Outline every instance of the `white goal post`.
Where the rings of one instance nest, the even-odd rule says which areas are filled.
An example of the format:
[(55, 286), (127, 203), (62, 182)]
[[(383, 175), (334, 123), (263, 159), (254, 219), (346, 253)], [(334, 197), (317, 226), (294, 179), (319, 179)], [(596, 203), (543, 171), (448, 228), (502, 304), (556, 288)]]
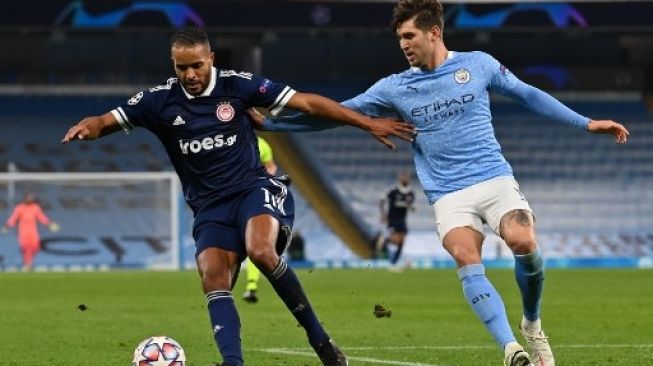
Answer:
[[(41, 249), (34, 262), (35, 270), (57, 270), (129, 268), (156, 269), (182, 269), (184, 257), (181, 245), (182, 232), (180, 222), (185, 220), (186, 209), (181, 194), (178, 176), (171, 172), (25, 173), (24, 172), (0, 173), (0, 208), (5, 214), (2, 219), (3, 225), (26, 194), (33, 194), (47, 216), (59, 225), (59, 231), (50, 233), (45, 226), (40, 225)], [(13, 229), (0, 237), (0, 269), (9, 270), (20, 268), (22, 261), (18, 243), (17, 229)]]

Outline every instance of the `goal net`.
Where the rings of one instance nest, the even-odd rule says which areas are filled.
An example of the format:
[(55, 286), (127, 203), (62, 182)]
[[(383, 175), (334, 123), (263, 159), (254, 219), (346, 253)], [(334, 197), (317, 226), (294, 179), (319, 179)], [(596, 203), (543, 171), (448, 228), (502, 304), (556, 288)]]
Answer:
[[(59, 225), (59, 230), (51, 233), (46, 226), (38, 224), (42, 247), (34, 262), (35, 269), (57, 270), (128, 268), (161, 269), (176, 269), (181, 267), (184, 255), (180, 247), (180, 222), (184, 215), (177, 175), (170, 172), (138, 173), (10, 173), (0, 174), (0, 208), (4, 214), (3, 223), (10, 217), (16, 205), (22, 202), (26, 194), (34, 195), (48, 217)], [(19, 269), (22, 263), (17, 227), (21, 225), (17, 225), (0, 237), (0, 265), (6, 270)]]

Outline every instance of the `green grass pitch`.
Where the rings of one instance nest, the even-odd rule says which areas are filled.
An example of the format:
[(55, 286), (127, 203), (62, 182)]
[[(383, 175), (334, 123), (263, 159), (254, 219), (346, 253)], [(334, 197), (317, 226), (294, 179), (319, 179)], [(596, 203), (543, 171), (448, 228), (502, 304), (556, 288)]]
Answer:
[[(213, 342), (197, 274), (193, 272), (109, 272), (105, 273), (0, 273), (0, 357), (3, 365), (94, 366), (130, 365), (133, 348), (146, 336), (164, 334), (178, 340), (186, 351), (190, 366), (209, 366), (220, 360)], [(502, 365), (502, 355), (464, 300), (454, 270), (410, 270), (400, 274), (379, 270), (299, 270), (299, 274), (314, 306), (329, 333), (350, 357), (350, 365), (394, 365), (405, 366)], [(559, 365), (653, 365), (653, 270), (548, 270), (545, 285), (543, 320)], [(234, 292), (242, 323), (242, 337), (246, 363), (250, 366), (311, 366), (320, 364), (309, 347), (304, 334), (268, 284), (262, 280), (259, 304), (246, 304), (240, 298), (244, 282), (242, 278)], [(518, 291), (511, 270), (489, 270), (488, 275), (503, 296), (514, 330), (521, 315)], [(392, 317), (377, 319), (372, 315), (375, 303), (392, 309)], [(89, 308), (84, 311), (78, 309), (81, 303)]]

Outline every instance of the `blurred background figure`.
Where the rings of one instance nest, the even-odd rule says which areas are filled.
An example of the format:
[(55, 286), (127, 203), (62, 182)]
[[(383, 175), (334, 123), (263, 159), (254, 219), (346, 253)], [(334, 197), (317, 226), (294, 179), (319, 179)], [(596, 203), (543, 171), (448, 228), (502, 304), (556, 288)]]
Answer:
[(408, 231), (406, 220), (408, 211), (414, 211), (414, 206), (415, 196), (410, 184), (410, 176), (408, 172), (402, 171), (397, 178), (397, 185), (393, 187), (383, 194), (379, 202), (381, 224), (387, 225), (387, 236), (382, 232), (376, 240), (376, 249), (377, 257), (384, 256), (389, 252), (388, 244), (395, 248), (390, 258), (391, 265), (390, 269), (395, 271), (400, 270), (397, 263), (401, 255), (406, 235)]
[(26, 193), (22, 202), (15, 206), (12, 214), (2, 229), (3, 233), (7, 233), (9, 229), (18, 225), (18, 241), (20, 249), (22, 253), (23, 264), (22, 271), (28, 271), (32, 270), (34, 258), (40, 249), (40, 238), (38, 230), (38, 223), (47, 226), (50, 231), (56, 232), (59, 228), (58, 224), (50, 220), (44, 213), (41, 207), (32, 193)]
[[(242, 298), (249, 303), (256, 303), (258, 300), (257, 292), (261, 274), (260, 270), (256, 267), (252, 261), (247, 259), (246, 270), (247, 279), (246, 290)], [(271, 147), (266, 140), (259, 136), (257, 137), (259, 154), (261, 163), (264, 166), (267, 173), (272, 176), (276, 175), (278, 169), (273, 156), (273, 152)]]

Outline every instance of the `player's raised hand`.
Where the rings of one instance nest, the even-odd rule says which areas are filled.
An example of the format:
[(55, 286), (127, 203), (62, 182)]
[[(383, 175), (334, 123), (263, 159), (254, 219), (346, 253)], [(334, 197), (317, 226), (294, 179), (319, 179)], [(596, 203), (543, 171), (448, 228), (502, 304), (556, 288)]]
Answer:
[(588, 127), (588, 131), (599, 134), (611, 134), (615, 136), (615, 142), (621, 144), (626, 143), (629, 135), (629, 132), (623, 125), (611, 120), (590, 120)]
[(59, 231), (60, 227), (56, 222), (51, 222), (48, 224), (48, 228), (51, 232), (55, 232), (55, 233)]
[(89, 117), (84, 119), (75, 125), (70, 128), (64, 137), (61, 142), (66, 143), (76, 139), (85, 140), (93, 140), (99, 136), (99, 130), (93, 127), (93, 117)]
[(100, 116), (93, 116), (82, 119), (80, 122), (70, 128), (61, 141), (64, 144), (77, 139), (82, 140), (93, 140), (106, 135), (120, 130), (121, 128), (114, 115), (110, 112)]
[(389, 136), (394, 136), (406, 141), (412, 142), (415, 134), (415, 130), (414, 126), (408, 123), (388, 118), (377, 118), (368, 126), (367, 130), (371, 134), (378, 140), (391, 149), (395, 149), (395, 144), (389, 140)]

